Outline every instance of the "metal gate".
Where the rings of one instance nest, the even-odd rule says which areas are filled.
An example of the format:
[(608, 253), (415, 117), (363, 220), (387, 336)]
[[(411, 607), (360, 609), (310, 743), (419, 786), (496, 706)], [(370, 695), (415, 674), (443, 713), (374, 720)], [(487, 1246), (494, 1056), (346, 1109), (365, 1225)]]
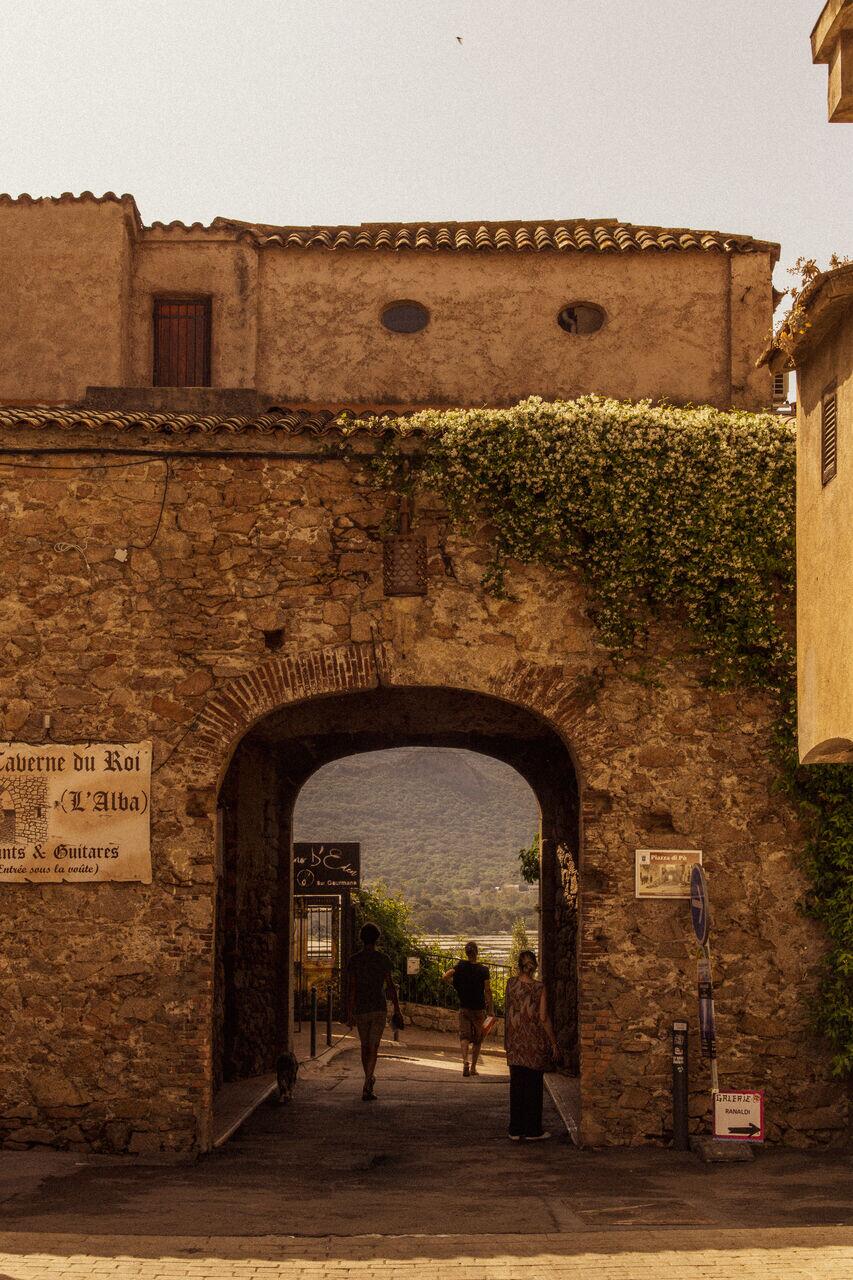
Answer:
[(298, 1024), (308, 1015), (311, 987), (316, 988), (319, 1007), (324, 1017), (330, 1000), (334, 1011), (340, 1011), (341, 1007), (342, 900), (340, 896), (325, 895), (321, 896), (295, 896), (294, 901), (293, 954), (294, 974), (294, 1015)]

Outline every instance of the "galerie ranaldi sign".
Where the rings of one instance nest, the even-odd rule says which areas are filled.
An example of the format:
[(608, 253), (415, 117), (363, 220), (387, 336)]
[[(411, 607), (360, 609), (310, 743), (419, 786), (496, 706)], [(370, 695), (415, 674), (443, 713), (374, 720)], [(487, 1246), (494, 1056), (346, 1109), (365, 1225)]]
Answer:
[(30, 882), (35, 883), (118, 881), (151, 882), (150, 821), (151, 742), (123, 744), (39, 744), (13, 743), (0, 746), (0, 883)]

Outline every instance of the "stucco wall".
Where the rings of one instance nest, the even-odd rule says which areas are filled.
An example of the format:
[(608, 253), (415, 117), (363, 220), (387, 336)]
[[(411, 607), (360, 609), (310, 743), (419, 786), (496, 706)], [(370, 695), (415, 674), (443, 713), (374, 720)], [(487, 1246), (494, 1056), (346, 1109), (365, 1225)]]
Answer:
[[(151, 387), (153, 372), (152, 300), (160, 293), (212, 297), (212, 384), (220, 388), (256, 389), (261, 404), (343, 405), (509, 404), (529, 395), (565, 398), (587, 393), (758, 408), (769, 403), (770, 374), (753, 368), (771, 323), (770, 254), (685, 251), (580, 252), (400, 251), (258, 248), (229, 228), (140, 227), (131, 198), (91, 199), (0, 203), (0, 285), (8, 302), (0, 319), (0, 399), (16, 402), (79, 402), (88, 387)], [(384, 305), (405, 297), (421, 301), (431, 311), (430, 325), (419, 334), (392, 334), (379, 323)], [(608, 313), (604, 327), (593, 335), (567, 335), (555, 321), (560, 308), (572, 301), (595, 301)]]
[(728, 259), (730, 276), (730, 297), (731, 406), (748, 409), (765, 408), (770, 404), (771, 386), (769, 371), (766, 367), (756, 368), (756, 356), (764, 345), (770, 330), (770, 319), (774, 309), (772, 295), (772, 271), (766, 255), (733, 255)]
[[(821, 952), (819, 929), (798, 912), (800, 829), (764, 754), (774, 710), (765, 700), (710, 690), (702, 660), (675, 630), (659, 629), (635, 661), (615, 667), (598, 644), (577, 583), (530, 568), (513, 572), (514, 600), (491, 600), (479, 586), (486, 548), (448, 532), (443, 511), (425, 499), (416, 514), (430, 547), (430, 591), (425, 599), (383, 599), (380, 528), (387, 504), (363, 466), (338, 460), (240, 456), (238, 450), (318, 449), (316, 440), (224, 435), (203, 438), (226, 457), (179, 457), (187, 439), (140, 433), (133, 441), (170, 450), (173, 473), (161, 526), (152, 545), (118, 562), (113, 550), (149, 540), (163, 493), (162, 465), (112, 470), (61, 471), (9, 470), (2, 502), (6, 554), (0, 562), (3, 733), (40, 742), (43, 713), (51, 712), (55, 740), (154, 741), (152, 885), (0, 885), (3, 905), (0, 946), (0, 1134), (10, 1147), (52, 1142), (72, 1149), (191, 1150), (208, 1142), (212, 1085), (217, 792), (236, 744), (261, 715), (285, 703), (377, 684), (454, 687), (500, 697), (541, 714), (570, 746), (580, 777), (583, 820), (580, 878), (580, 986), (582, 1133), (587, 1142), (642, 1142), (663, 1136), (670, 1122), (670, 1025), (685, 1014), (695, 1031), (695, 952), (685, 904), (634, 900), (634, 849), (651, 846), (703, 848), (712, 893), (722, 1085), (766, 1088), (769, 1137), (797, 1144), (834, 1140), (845, 1122), (841, 1086), (829, 1076), (827, 1048), (809, 1030)], [(690, 1046), (693, 1124), (707, 1118), (709, 1084), (694, 1035)], [(42, 431), (37, 444), (93, 447), (92, 435)], [(263, 631), (282, 628), (283, 648), (271, 655)], [(78, 550), (55, 550), (84, 538), (89, 568)], [(104, 433), (103, 442), (119, 448), (129, 437)]]
[(78, 200), (0, 204), (0, 296), (0, 400), (8, 403), (73, 400), (83, 397), (87, 384), (126, 384), (125, 335), (129, 298), (130, 255), (128, 227), (136, 216), (132, 201), (82, 199)]
[(129, 322), (129, 385), (151, 386), (153, 365), (153, 302), (157, 295), (211, 297), (211, 385), (232, 388), (254, 388), (257, 339), (257, 253), (245, 243), (210, 234), (197, 238), (190, 230), (149, 230), (134, 248), (134, 270)]
[[(295, 251), (269, 249), (261, 252), (258, 386), (274, 399), (311, 403), (509, 404), (533, 393), (548, 398), (566, 398), (593, 391), (625, 398), (659, 397), (725, 404), (729, 402), (728, 331), (728, 263), (725, 255), (696, 253), (610, 255), (409, 253)], [(430, 324), (421, 333), (407, 335), (391, 334), (378, 321), (384, 305), (400, 297), (418, 300), (430, 310)], [(607, 311), (607, 323), (594, 335), (569, 335), (555, 321), (566, 302), (594, 301)], [(761, 335), (754, 333), (748, 350), (757, 354), (769, 321), (769, 309)]]
[[(839, 750), (853, 748), (853, 549), (850, 544), (853, 518), (853, 305), (798, 371), (797, 506), (797, 612), (800, 758), (805, 759), (823, 745), (836, 742)], [(826, 486), (821, 484), (821, 409), (823, 392), (836, 382), (838, 451), (837, 474)]]

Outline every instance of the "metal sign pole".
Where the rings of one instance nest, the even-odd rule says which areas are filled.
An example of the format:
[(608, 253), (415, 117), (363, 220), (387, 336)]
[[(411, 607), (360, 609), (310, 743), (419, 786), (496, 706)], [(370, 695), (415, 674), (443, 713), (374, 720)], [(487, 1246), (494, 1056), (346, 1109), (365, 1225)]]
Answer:
[(686, 1021), (675, 1021), (672, 1025), (672, 1083), (673, 1105), (673, 1149), (684, 1151), (689, 1150), (688, 1070), (688, 1025)]
[(713, 1096), (719, 1091), (716, 1032), (710, 945), (706, 942), (703, 948), (703, 957), (700, 963), (699, 997), (700, 1003), (700, 1020), (703, 1051), (709, 1058), (711, 1074), (711, 1091)]
[(702, 1054), (710, 1060), (712, 1088), (712, 1098), (718, 1091), (718, 1072), (712, 973), (709, 941), (710, 923), (710, 908), (707, 882), (703, 868), (698, 864), (692, 867), (690, 886), (690, 905), (692, 926), (702, 952), (699, 964), (698, 987), (700, 1031)]

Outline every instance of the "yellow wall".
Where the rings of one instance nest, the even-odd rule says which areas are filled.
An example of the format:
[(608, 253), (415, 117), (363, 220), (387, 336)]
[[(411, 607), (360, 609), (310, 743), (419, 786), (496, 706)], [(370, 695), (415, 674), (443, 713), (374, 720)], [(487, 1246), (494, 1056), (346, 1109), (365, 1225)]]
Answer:
[[(799, 746), (801, 760), (842, 759), (853, 750), (853, 302), (842, 320), (802, 366), (798, 366), (797, 579)], [(821, 396), (833, 379), (837, 384), (838, 459), (836, 476), (824, 487), (821, 482)]]
[[(209, 295), (212, 300), (212, 380), (214, 387), (256, 389), (265, 405), (334, 405), (509, 404), (531, 394), (553, 398), (598, 392), (631, 399), (646, 397), (757, 408), (769, 404), (770, 374), (753, 367), (770, 327), (771, 307), (770, 253), (735, 254), (695, 251), (619, 253), (342, 251), (262, 248), (226, 227), (140, 227), (131, 198), (122, 201), (85, 199), (0, 204), (0, 285), (10, 302), (0, 319), (4, 358), (0, 400), (69, 402), (82, 399), (88, 386), (152, 386), (152, 303), (157, 294)], [(420, 334), (390, 334), (378, 319), (386, 303), (411, 297), (428, 306), (432, 321)], [(568, 335), (555, 323), (558, 310), (571, 301), (592, 301), (606, 309), (607, 324), (595, 335)]]
[(216, 237), (210, 233), (194, 239), (192, 232), (178, 231), (146, 234), (135, 250), (130, 322), (130, 350), (131, 386), (151, 386), (153, 362), (153, 303), (156, 296), (166, 294), (194, 294), (211, 296), (211, 381), (215, 387), (250, 388), (254, 387), (257, 340), (257, 252), (244, 241), (236, 242), (232, 236)]
[[(727, 263), (723, 255), (410, 254), (269, 250), (261, 252), (261, 279), (259, 385), (270, 396), (301, 401), (461, 404), (508, 404), (533, 393), (550, 399), (596, 391), (626, 398), (653, 396), (723, 402), (729, 397), (725, 338), (727, 323)], [(403, 297), (420, 301), (431, 311), (430, 325), (417, 335), (390, 334), (378, 321), (384, 304)], [(602, 330), (590, 335), (568, 335), (555, 323), (558, 311), (570, 300), (588, 300), (603, 306), (609, 318)]]
[(134, 202), (83, 200), (0, 204), (0, 401), (69, 401), (83, 397), (87, 385), (125, 383), (124, 336), (129, 293), (130, 247), (127, 225), (135, 215)]

